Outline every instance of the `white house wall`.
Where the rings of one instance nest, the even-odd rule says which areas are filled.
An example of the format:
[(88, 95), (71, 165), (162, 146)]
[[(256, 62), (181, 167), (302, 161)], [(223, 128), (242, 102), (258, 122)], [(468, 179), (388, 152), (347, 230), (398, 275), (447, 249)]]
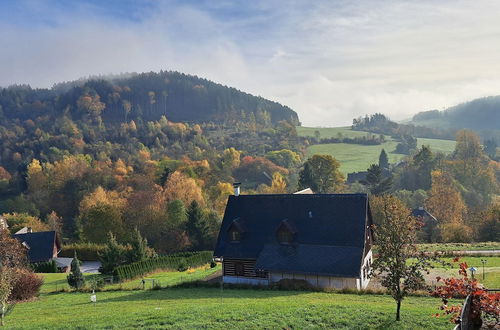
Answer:
[(346, 288), (359, 289), (359, 280), (355, 278), (345, 278), (328, 276), (312, 275), (308, 275), (288, 273), (270, 273), (270, 282), (277, 282), (283, 279), (301, 279), (306, 281), (313, 286), (321, 288), (325, 288), (340, 289)]
[(368, 274), (371, 268), (371, 264), (373, 263), (372, 250), (370, 250), (365, 257), (363, 261), (363, 265), (361, 271), (361, 289), (365, 289), (368, 285), (370, 280), (370, 276), (365, 276), (365, 271), (364, 273), (363, 269), (366, 269), (366, 274)]
[(223, 275), (223, 281), (224, 283), (237, 284), (260, 285), (268, 285), (269, 283), (268, 279), (266, 278), (255, 278), (236, 276), (229, 276), (225, 275), (224, 277)]

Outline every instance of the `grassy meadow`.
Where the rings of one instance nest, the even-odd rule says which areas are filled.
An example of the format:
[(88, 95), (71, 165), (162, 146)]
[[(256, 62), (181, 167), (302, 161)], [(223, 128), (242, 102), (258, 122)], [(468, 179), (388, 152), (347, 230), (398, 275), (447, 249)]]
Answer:
[[(146, 290), (142, 290), (141, 279), (106, 286), (103, 292), (97, 292), (97, 304), (90, 303), (90, 293), (67, 292), (66, 274), (43, 274), (45, 281), (39, 298), (34, 301), (18, 304), (6, 320), (6, 329), (131, 329), (135, 328), (162, 329), (218, 329), (222, 328), (235, 329), (276, 329), (280, 328), (315, 329), (333, 328), (339, 329), (450, 329), (453, 325), (445, 318), (436, 318), (431, 316), (439, 311), (441, 300), (429, 297), (407, 297), (402, 304), (402, 321), (394, 322), (395, 302), (390, 296), (377, 294), (350, 294), (298, 291), (285, 291), (254, 289), (226, 289), (204, 287), (178, 288), (172, 285), (204, 279), (220, 270), (220, 266), (213, 268), (205, 266), (183, 272), (169, 271), (156, 272), (145, 277), (156, 279), (162, 288), (151, 290), (148, 282)], [(500, 257), (482, 257), (488, 259), (484, 284), (491, 288), (500, 284)], [(432, 275), (456, 276), (457, 268), (450, 269), (434, 269)], [(476, 267), (481, 257), (464, 257), (463, 261)], [(96, 275), (86, 274), (89, 278)]]
[[(398, 142), (386, 135), (386, 142), (380, 145), (365, 145), (338, 143), (332, 144), (324, 144), (312, 145), (308, 147), (308, 157), (317, 154), (328, 154), (334, 156), (341, 164), (340, 169), (344, 174), (366, 170), (370, 164), (377, 163), (379, 155), (382, 149), (386, 150), (390, 163), (395, 163), (401, 160), (406, 155), (394, 153), (395, 149)], [(297, 127), (297, 131), (300, 136), (314, 136), (314, 132), (318, 130), (322, 138), (336, 137), (339, 133), (346, 137), (350, 137), (365, 136), (370, 133), (352, 130), (348, 127), (321, 128), (307, 127)], [(456, 141), (446, 140), (417, 138), (418, 146), (425, 145), (429, 145), (433, 151), (437, 151), (445, 153), (451, 153), (454, 149)]]
[(97, 302), (94, 306), (90, 301), (88, 293), (62, 293), (42, 294), (38, 300), (33, 302), (18, 304), (13, 312), (6, 320), (6, 329), (74, 329), (78, 328), (117, 329), (149, 328), (197, 329), (201, 328), (214, 329), (226, 328), (233, 329), (258, 329), (299, 328), (322, 329), (326, 328), (347, 329), (414, 329), (418, 328), (433, 329), (449, 329), (452, 325), (447, 319), (431, 317), (441, 303), (439, 299), (423, 297), (409, 297), (403, 302), (401, 322), (394, 322), (395, 303), (392, 298), (386, 295), (366, 295), (289, 291), (219, 289), (215, 288), (171, 288), (159, 290), (130, 290), (101, 292), (97, 292)]

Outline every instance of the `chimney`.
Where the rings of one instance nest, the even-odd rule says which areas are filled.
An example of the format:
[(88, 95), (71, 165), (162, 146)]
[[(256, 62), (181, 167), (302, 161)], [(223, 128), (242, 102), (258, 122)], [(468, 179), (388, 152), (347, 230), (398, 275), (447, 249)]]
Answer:
[(31, 227), (27, 227), (26, 233), (27, 232), (28, 233), (32, 233), (32, 228)]
[(240, 187), (241, 183), (239, 182), (235, 182), (234, 184), (233, 182), (234, 194), (235, 196), (239, 196), (240, 194)]

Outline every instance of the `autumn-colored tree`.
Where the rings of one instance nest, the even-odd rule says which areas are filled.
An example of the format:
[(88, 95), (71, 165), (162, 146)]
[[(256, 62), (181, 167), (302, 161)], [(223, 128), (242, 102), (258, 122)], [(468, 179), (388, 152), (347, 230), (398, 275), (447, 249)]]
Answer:
[(12, 177), (10, 173), (2, 167), (0, 165), (0, 191), (1, 193), (3, 189), (7, 188), (8, 185)]
[(482, 241), (500, 241), (500, 201), (491, 205), (489, 209), (479, 214), (478, 235), (478, 239)]
[(209, 197), (212, 202), (213, 207), (218, 214), (221, 215), (223, 214), (226, 207), (227, 201), (229, 196), (232, 195), (234, 190), (232, 184), (225, 182), (218, 182), (217, 184), (209, 188)]
[(0, 262), (4, 267), (13, 268), (22, 268), (26, 266), (28, 261), (27, 256), (27, 251), (25, 247), (16, 239), (11, 237), (9, 231), (0, 229)]
[(4, 320), (7, 315), (14, 309), (15, 304), (9, 302), (9, 298), (13, 289), (15, 281), (15, 275), (14, 270), (5, 266), (0, 261), (0, 326), (4, 326)]
[(33, 159), (27, 168), (27, 175), (28, 195), (30, 200), (34, 202), (37, 207), (43, 212), (49, 211), (47, 209), (49, 202), (50, 194), (50, 190), (49, 177), (43, 169), (41, 164), (39, 160)]
[[(487, 328), (494, 328), (500, 324), (500, 292), (489, 292), (475, 279), (469, 277), (467, 273), (468, 267), (467, 263), (463, 262), (459, 264), (459, 272), (460, 278), (443, 278), (437, 277), (437, 282), (443, 284), (438, 286), (431, 292), (433, 296), (442, 298), (443, 304), (440, 308), (444, 312), (435, 314), (436, 318), (442, 315), (451, 315), (450, 321), (454, 323), (458, 323), (462, 307), (458, 305), (450, 305), (448, 304), (451, 299), (469, 297), (471, 306), (469, 315), (475, 328), (479, 328), (483, 325)], [(455, 258), (453, 262), (459, 262), (459, 258)], [(487, 325), (482, 322), (486, 321)]]
[(91, 242), (101, 243), (106, 242), (107, 236), (110, 231), (119, 237), (123, 239), (124, 229), (124, 225), (123, 214), (126, 203), (126, 199), (120, 196), (118, 192), (105, 190), (101, 187), (97, 187), (94, 192), (84, 197), (80, 203), (80, 208), (79, 223), (81, 227), (82, 235), (85, 239)]
[(80, 97), (77, 101), (77, 105), (79, 110), (88, 115), (92, 118), (96, 118), (100, 116), (106, 105), (100, 101), (100, 96), (95, 93), (90, 93)]
[(306, 161), (303, 168), (299, 174), (299, 189), (311, 188), (316, 193), (331, 193), (344, 191), (345, 185), (344, 187), (345, 176), (339, 171), (340, 163), (335, 158), (329, 155), (314, 155)]
[(280, 173), (277, 172), (273, 174), (272, 179), (271, 186), (263, 185), (263, 187), (261, 187), (260, 191), (265, 194), (286, 194), (287, 192), (287, 186), (286, 182), (284, 178)]
[(25, 213), (9, 213), (7, 214), (3, 214), (2, 216), (7, 222), (10, 232), (14, 233), (25, 227), (30, 227), (34, 232), (41, 231), (45, 231), (50, 228), (38, 218)]
[(240, 166), (233, 171), (234, 177), (239, 181), (254, 187), (261, 183), (268, 183), (270, 178), (273, 173), (278, 172), (284, 175), (288, 174), (288, 170), (279, 166), (278, 166), (266, 158), (260, 157), (245, 156), (242, 160)]
[(378, 223), (374, 228), (378, 249), (378, 256), (373, 263), (373, 274), (377, 276), (396, 302), (396, 320), (400, 321), (400, 316), (401, 304), (405, 297), (411, 292), (424, 287), (425, 283), (422, 273), (431, 267), (431, 258), (422, 253), (418, 252), (416, 231), (417, 232), (419, 225), (416, 219), (410, 215), (410, 210), (406, 208), (404, 204), (394, 196), (388, 195), (384, 195), (378, 198), (380, 205)]
[(52, 211), (46, 218), (46, 222), (50, 230), (55, 231), (61, 238), (63, 226), (63, 219), (57, 215), (56, 211)]
[(105, 243), (107, 240), (107, 233), (111, 232), (120, 237), (124, 237), (124, 224), (121, 211), (112, 205), (106, 204), (98, 204), (88, 209), (87, 209), (80, 214), (79, 219), (81, 224), (82, 238), (90, 242), (99, 243)]
[(464, 237), (470, 237), (471, 231), (464, 223), (464, 216), (467, 210), (460, 193), (455, 187), (453, 180), (450, 175), (441, 171), (434, 171), (432, 174), (432, 184), (428, 199), (426, 202), (426, 207), (438, 220), (438, 227), (443, 240), (446, 242), (457, 241), (463, 241)]
[(265, 157), (274, 163), (285, 168), (293, 168), (299, 165), (301, 160), (299, 155), (295, 152), (288, 149), (281, 149), (283, 150), (272, 151), (268, 152)]
[(164, 194), (166, 201), (181, 200), (185, 205), (189, 205), (193, 200), (197, 201), (201, 205), (205, 204), (203, 197), (202, 191), (200, 187), (194, 179), (188, 177), (184, 174), (178, 171), (176, 171), (171, 174), (165, 186), (164, 190)]

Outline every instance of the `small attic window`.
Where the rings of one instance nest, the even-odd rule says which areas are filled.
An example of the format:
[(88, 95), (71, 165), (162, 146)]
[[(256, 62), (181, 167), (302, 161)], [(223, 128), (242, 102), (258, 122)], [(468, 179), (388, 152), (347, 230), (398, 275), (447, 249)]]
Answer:
[(278, 228), (277, 233), (277, 239), (280, 244), (289, 244), (293, 243), (296, 232), (293, 227), (287, 220), (283, 220)]
[(229, 241), (234, 242), (239, 242), (241, 239), (241, 234), (239, 230), (233, 226), (228, 232), (229, 240)]
[(292, 233), (285, 228), (283, 228), (278, 231), (278, 239), (279, 243), (284, 244), (291, 244), (293, 241), (293, 233)]
[(241, 241), (243, 237), (243, 235), (246, 231), (246, 229), (244, 225), (240, 219), (235, 219), (229, 227), (227, 231), (227, 238), (229, 242), (234, 242), (236, 243)]

